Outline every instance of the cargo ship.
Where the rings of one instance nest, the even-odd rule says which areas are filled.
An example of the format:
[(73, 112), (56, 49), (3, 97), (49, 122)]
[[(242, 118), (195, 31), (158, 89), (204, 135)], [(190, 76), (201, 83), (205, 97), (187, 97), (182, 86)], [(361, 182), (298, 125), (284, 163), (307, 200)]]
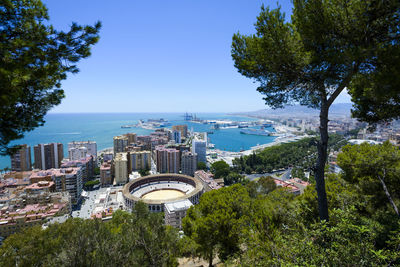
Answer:
[(245, 129), (240, 131), (241, 134), (255, 135), (264, 136), (270, 136), (271, 134), (271, 132), (267, 130), (261, 129)]

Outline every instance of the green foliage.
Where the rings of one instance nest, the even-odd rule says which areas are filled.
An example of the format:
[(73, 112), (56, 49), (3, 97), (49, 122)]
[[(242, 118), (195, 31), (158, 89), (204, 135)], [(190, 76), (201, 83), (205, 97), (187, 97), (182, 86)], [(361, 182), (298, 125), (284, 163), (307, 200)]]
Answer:
[(200, 162), (197, 163), (197, 170), (202, 170), (206, 171), (207, 170), (207, 166), (206, 163), (200, 161)]
[(17, 0), (5, 0), (0, 3), (0, 87), (0, 153), (4, 154), (14, 152), (7, 145), (13, 140), (22, 138), (25, 131), (30, 131), (44, 123), (44, 115), (54, 106), (59, 104), (64, 96), (64, 91), (60, 89), (62, 80), (66, 79), (68, 73), (78, 73), (76, 63), (81, 59), (90, 56), (90, 47), (99, 41), (98, 33), (101, 26), (99, 22), (92, 26), (81, 26), (73, 22), (70, 29), (66, 32), (56, 30), (50, 24), (47, 9), (40, 0), (23, 1)]
[(178, 266), (176, 261), (178, 237), (176, 230), (163, 225), (163, 218), (161, 214), (150, 213), (146, 204), (138, 203), (132, 213), (120, 211), (115, 212), (112, 219), (109, 223), (104, 223), (100, 220), (69, 219), (65, 223), (50, 225), (45, 231), (40, 227), (29, 228), (22, 232), (8, 237), (0, 248), (0, 266), (7, 266)]
[(100, 184), (100, 181), (98, 180), (92, 180), (87, 182), (84, 184), (85, 189), (86, 188), (91, 188), (96, 185)]
[(225, 187), (218, 190), (214, 190), (203, 194), (198, 205), (192, 207), (188, 210), (187, 215), (183, 220), (183, 227), (185, 234), (193, 240), (198, 245), (197, 250), (197, 254), (201, 255), (210, 262), (214, 257), (217, 250), (219, 258), (224, 261), (229, 257), (241, 252), (241, 247), (244, 230), (249, 223), (249, 216), (250, 198), (245, 188), (240, 185), (234, 185), (229, 187)]
[(259, 239), (262, 237), (256, 236), (258, 247), (251, 247), (247, 252), (243, 261), (244, 265), (249, 264), (253, 266), (380, 266), (387, 262), (387, 257), (383, 255), (384, 253), (375, 250), (373, 241), (375, 236), (369, 220), (364, 218), (359, 218), (354, 214), (351, 208), (345, 211), (337, 210), (331, 211), (331, 221), (328, 225), (325, 221), (312, 224), (310, 227), (305, 228), (299, 223), (294, 223), (283, 230), (279, 231), (279, 234), (270, 234), (267, 239)]
[(248, 181), (244, 175), (241, 175), (237, 173), (233, 172), (229, 172), (229, 174), (223, 178), (224, 180), (224, 185), (227, 186), (234, 184), (240, 183), (241, 184), (246, 184)]
[(400, 2), (396, 0), (381, 1), (369, 0), (337, 0), (333, 1), (321, 0), (293, 0), (294, 7), (291, 18), (287, 21), (279, 7), (272, 10), (263, 6), (255, 24), (256, 33), (248, 36), (238, 33), (233, 36), (232, 45), (232, 56), (235, 66), (241, 74), (260, 84), (257, 89), (264, 97), (265, 103), (272, 108), (280, 108), (287, 104), (297, 103), (313, 108), (319, 109), (320, 127), (320, 136), (315, 178), (318, 194), (320, 220), (329, 220), (328, 206), (324, 184), (324, 168), (327, 160), (328, 142), (328, 118), (331, 105), (344, 89), (348, 88), (355, 104), (353, 115), (369, 122), (374, 122), (399, 117), (400, 105), (399, 79), (400, 61)]
[[(232, 47), (232, 55), (235, 66), (242, 75), (256, 80), (260, 84), (257, 90), (262, 93), (267, 105), (273, 107), (281, 107), (285, 104), (295, 101), (303, 105), (320, 108), (323, 102), (330, 105), (344, 88), (351, 84), (353, 99), (358, 99), (371, 103), (382, 103), (379, 98), (397, 100), (398, 75), (391, 75), (398, 72), (400, 39), (400, 34), (398, 30), (400, 5), (398, 1), (392, 0), (382, 3), (371, 0), (361, 1), (357, 0), (315, 1), (295, 0), (291, 20), (286, 20), (284, 15), (279, 8), (272, 10), (263, 6), (255, 24), (256, 34), (247, 36), (238, 33), (233, 36)], [(388, 87), (384, 89), (397, 94), (388, 95), (382, 92), (381, 81)], [(371, 93), (367, 89), (375, 86), (377, 90)], [(375, 111), (379, 110), (373, 106), (370, 110)]]
[[(371, 71), (359, 73), (351, 83), (349, 88), (349, 92), (352, 97), (352, 101), (356, 104), (352, 110), (352, 115), (371, 124), (388, 121), (399, 118), (400, 110), (400, 93), (398, 89), (400, 86), (400, 34), (398, 30), (398, 25), (400, 25), (400, 5), (398, 1), (385, 1), (385, 5), (381, 5), (380, 10), (369, 11), (368, 17), (376, 16), (377, 12), (381, 14), (379, 20), (379, 24), (375, 26), (383, 27), (390, 25), (389, 33), (385, 32), (380, 32), (375, 39), (381, 39), (381, 46), (373, 52), (375, 58), (371, 59), (372, 64), (375, 68)], [(391, 13), (396, 11), (397, 15)], [(391, 36), (384, 36), (387, 34)]]
[(342, 169), (344, 173), (344, 179), (350, 183), (358, 186), (363, 194), (371, 196), (371, 200), (376, 208), (389, 204), (388, 197), (389, 197), (395, 202), (400, 199), (400, 185), (399, 181), (400, 173), (400, 150), (386, 141), (383, 145), (372, 145), (365, 143), (358, 145), (350, 145), (343, 147), (342, 152), (338, 156), (337, 160), (338, 164)]
[[(326, 181), (326, 185), (331, 217), (329, 223), (325, 221), (320, 222), (317, 218), (318, 210), (317, 193), (314, 186), (309, 186), (302, 195), (296, 197), (284, 188), (275, 189), (275, 184), (271, 182), (271, 178), (263, 177), (258, 182), (253, 181), (244, 186), (236, 185), (207, 193), (202, 197), (199, 204), (190, 209), (184, 221), (184, 255), (201, 256), (208, 260), (216, 253), (220, 253), (220, 259), (227, 264), (250, 266), (370, 266), (395, 265), (400, 263), (398, 249), (400, 228), (395, 214), (388, 211), (391, 206), (385, 205), (378, 210), (371, 205), (371, 196), (367, 195), (355, 184), (350, 183), (335, 174), (328, 174)], [(230, 191), (234, 187), (236, 192), (245, 188), (248, 194), (237, 194)], [(224, 254), (225, 247), (230, 247), (231, 254)], [(232, 206), (239, 207), (240, 212), (232, 211)], [(236, 250), (226, 244), (236, 244)], [(244, 218), (234, 216), (241, 213)]]
[(225, 162), (226, 161), (221, 160), (211, 164), (211, 168), (210, 169), (211, 171), (214, 175), (215, 179), (223, 178), (224, 177), (228, 176), (230, 169), (229, 165)]
[(276, 185), (272, 177), (269, 176), (265, 177), (263, 176), (256, 180), (249, 182), (246, 186), (246, 188), (251, 198), (256, 198), (259, 196), (263, 196), (268, 194), (276, 189)]
[(292, 177), (298, 178), (304, 180), (306, 179), (305, 175), (304, 170), (300, 168), (294, 167), (291, 172)]
[[(281, 189), (275, 190), (263, 198), (256, 199), (253, 205), (251, 220), (253, 223), (246, 242), (248, 248), (241, 259), (243, 265), (260, 266), (372, 266), (388, 264), (390, 261), (395, 262), (399, 259), (398, 254), (394, 253), (397, 249), (393, 243), (379, 242), (381, 238), (396, 240), (396, 234), (385, 232), (385, 225), (378, 221), (374, 215), (366, 213), (365, 204), (368, 199), (354, 187), (334, 174), (327, 178), (327, 190), (331, 216), (329, 223), (317, 221), (315, 216), (318, 212), (317, 195), (314, 187), (308, 187), (303, 195), (295, 198), (286, 191)], [(393, 232), (399, 230), (398, 225), (391, 228)], [(393, 225), (393, 220), (385, 222)]]
[[(284, 169), (295, 166), (294, 170), (298, 173), (303, 172), (300, 178), (304, 176), (304, 171), (311, 171), (315, 165), (317, 150), (316, 145), (317, 141), (316, 138), (305, 138), (298, 141), (289, 143), (285, 143), (265, 148), (261, 151), (250, 155), (237, 158), (233, 160), (233, 170), (240, 172), (250, 173), (254, 172), (259, 173), (271, 173), (273, 170)], [(341, 146), (346, 144), (343, 136), (331, 133), (329, 143), (328, 149), (339, 150)]]
[(95, 167), (94, 170), (94, 175), (100, 175), (100, 167)]
[[(369, 199), (364, 195), (355, 187), (344, 180), (338, 175), (334, 174), (328, 174), (326, 178), (327, 197), (330, 205), (330, 210), (336, 209), (340, 209), (342, 210), (351, 205), (356, 208), (361, 214), (365, 208), (364, 204)], [(308, 186), (304, 191), (304, 193), (297, 198), (297, 207), (299, 211), (302, 215), (302, 219), (305, 224), (313, 223), (317, 223), (318, 213), (317, 193), (315, 187), (316, 186)]]
[(141, 174), (141, 177), (146, 176), (150, 174), (150, 170), (147, 168), (145, 169), (140, 169), (139, 172), (140, 176)]

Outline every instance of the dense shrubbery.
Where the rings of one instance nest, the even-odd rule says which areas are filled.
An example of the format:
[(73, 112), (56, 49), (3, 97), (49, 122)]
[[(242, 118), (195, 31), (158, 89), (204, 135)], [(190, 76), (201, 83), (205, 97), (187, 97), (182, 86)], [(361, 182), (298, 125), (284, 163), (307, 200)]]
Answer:
[(399, 182), (400, 150), (388, 143), (377, 146), (364, 144), (360, 146), (346, 146), (337, 161), (344, 171), (342, 175), (328, 174), (326, 180), (326, 185), (330, 216), (329, 222), (319, 220), (318, 213), (317, 193), (314, 186), (308, 187), (302, 195), (296, 197), (283, 188), (276, 188), (275, 184), (268, 176), (244, 185), (238, 184), (204, 193), (198, 205), (191, 207), (183, 221), (184, 236), (179, 238), (176, 230), (162, 225), (162, 215), (150, 213), (144, 204), (138, 204), (132, 214), (119, 211), (115, 213), (110, 223), (103, 223), (98, 220), (87, 220), (71, 219), (63, 224), (55, 224), (44, 230), (39, 227), (33, 227), (6, 239), (0, 250), (0, 266), (140, 266), (173, 266), (177, 264), (176, 257), (200, 256), (212, 264), (217, 255), (222, 262), (236, 266), (385, 266), (400, 265), (400, 225), (396, 210), (400, 200), (398, 192)]
[(45, 231), (39, 226), (29, 228), (22, 232), (8, 237), (0, 248), (0, 266), (175, 266), (176, 262), (178, 234), (177, 230), (163, 225), (163, 218), (161, 214), (150, 213), (146, 205), (140, 202), (132, 213), (117, 211), (109, 223), (104, 223), (100, 220), (69, 219), (65, 223), (50, 225)]
[(242, 175), (231, 169), (229, 165), (224, 161), (220, 160), (221, 161), (217, 161), (212, 164), (210, 170), (213, 174), (215, 179), (223, 178), (224, 182), (224, 185), (227, 186), (238, 183), (244, 184), (248, 182), (244, 175)]
[[(370, 266), (399, 265), (400, 225), (394, 206), (400, 201), (397, 188), (399, 183), (400, 175), (394, 175), (398, 170), (400, 151), (388, 143), (380, 146), (373, 146), (365, 144), (361, 146), (347, 146), (339, 158), (339, 164), (344, 170), (343, 175), (328, 174), (326, 184), (330, 216), (329, 222), (318, 220), (318, 211), (317, 194), (314, 186), (309, 186), (301, 196), (295, 197), (283, 189), (276, 189), (267, 177), (255, 182), (250, 182), (246, 186), (238, 185), (204, 194), (199, 205), (192, 207), (184, 221), (184, 231), (197, 246), (209, 248), (208, 252), (201, 254), (202, 250), (196, 251), (210, 262), (210, 255), (218, 254), (223, 261), (234, 265), (255, 266)], [(385, 189), (376, 175), (387, 173)], [(365, 171), (364, 164), (371, 165), (371, 169)], [(387, 188), (393, 203), (385, 192)], [(212, 243), (204, 243), (209, 241), (212, 236)], [(390, 170), (385, 171), (389, 164)]]

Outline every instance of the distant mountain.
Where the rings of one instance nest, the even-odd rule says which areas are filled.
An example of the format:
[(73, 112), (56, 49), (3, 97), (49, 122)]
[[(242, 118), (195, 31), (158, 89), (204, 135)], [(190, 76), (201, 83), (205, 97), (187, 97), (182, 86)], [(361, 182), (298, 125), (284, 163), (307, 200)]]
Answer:
[[(263, 116), (291, 116), (296, 115), (297, 117), (308, 116), (306, 117), (313, 116), (318, 116), (320, 112), (316, 109), (312, 109), (304, 106), (298, 105), (288, 106), (282, 109), (266, 109), (249, 112), (245, 112), (235, 113), (235, 115), (240, 115)], [(344, 117), (342, 116), (350, 117), (352, 104), (350, 103), (339, 103), (337, 104), (333, 104), (330, 109), (329, 116), (332, 117), (339, 117), (337, 116)]]

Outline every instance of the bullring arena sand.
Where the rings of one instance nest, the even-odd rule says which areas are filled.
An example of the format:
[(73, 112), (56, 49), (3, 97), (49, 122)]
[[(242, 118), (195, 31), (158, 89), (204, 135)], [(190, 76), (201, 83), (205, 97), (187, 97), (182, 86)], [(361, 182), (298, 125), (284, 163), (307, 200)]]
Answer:
[(186, 195), (182, 192), (178, 190), (170, 189), (166, 189), (164, 190), (156, 190), (143, 195), (141, 198), (143, 199), (150, 200), (165, 200), (177, 198), (184, 196)]

